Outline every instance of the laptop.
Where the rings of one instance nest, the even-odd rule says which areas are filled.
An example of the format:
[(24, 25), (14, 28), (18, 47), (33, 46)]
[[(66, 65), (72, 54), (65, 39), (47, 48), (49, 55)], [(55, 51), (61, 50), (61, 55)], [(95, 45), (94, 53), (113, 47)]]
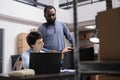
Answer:
[(34, 69), (35, 70), (35, 74), (49, 74), (60, 73), (61, 63), (61, 53), (37, 53), (33, 52), (35, 53), (30, 53), (30, 62), (29, 67), (30, 69)]

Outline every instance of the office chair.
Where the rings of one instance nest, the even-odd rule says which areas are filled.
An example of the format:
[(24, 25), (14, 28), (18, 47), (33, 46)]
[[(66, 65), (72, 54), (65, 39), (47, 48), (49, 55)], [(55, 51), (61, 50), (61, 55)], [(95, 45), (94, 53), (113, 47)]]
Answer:
[(94, 48), (92, 47), (88, 48), (79, 48), (79, 53), (80, 61), (91, 61), (95, 60), (94, 52)]
[[(80, 61), (91, 61), (95, 60), (94, 52), (94, 48), (92, 47), (88, 48), (79, 48), (79, 53)], [(74, 69), (74, 56), (73, 51), (69, 52), (64, 54), (63, 65), (62, 64), (63, 68), (71, 69)], [(82, 75), (81, 78), (81, 80), (90, 80), (91, 78), (91, 77), (86, 75)]]
[[(92, 47), (88, 48), (79, 48), (79, 53), (80, 61), (91, 61), (95, 60), (94, 52), (94, 48)], [(91, 77), (88, 75), (82, 75), (81, 78), (81, 80), (91, 80)]]
[[(92, 47), (88, 48), (79, 48), (79, 53), (80, 61), (88, 61), (95, 60), (94, 52), (94, 48)], [(64, 54), (63, 65), (62, 63), (63, 68), (72, 69), (74, 69), (74, 56), (73, 51), (69, 52), (68, 52)]]
[(12, 62), (12, 70), (21, 70), (23, 68), (21, 55), (13, 55), (11, 56)]

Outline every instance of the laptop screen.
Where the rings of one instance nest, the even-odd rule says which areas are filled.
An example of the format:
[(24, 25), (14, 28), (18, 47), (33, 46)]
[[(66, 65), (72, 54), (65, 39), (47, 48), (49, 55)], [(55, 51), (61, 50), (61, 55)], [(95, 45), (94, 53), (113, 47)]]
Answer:
[(34, 69), (36, 74), (49, 74), (56, 73), (60, 73), (61, 61), (61, 53), (37, 53), (33, 52), (35, 53), (30, 53), (30, 63), (29, 67), (30, 69)]

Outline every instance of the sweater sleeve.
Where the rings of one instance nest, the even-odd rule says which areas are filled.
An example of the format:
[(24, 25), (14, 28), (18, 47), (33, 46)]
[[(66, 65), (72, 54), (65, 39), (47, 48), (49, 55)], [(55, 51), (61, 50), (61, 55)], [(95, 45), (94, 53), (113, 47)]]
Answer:
[(68, 40), (72, 45), (74, 40), (72, 36), (73, 35), (71, 35), (69, 30), (66, 24), (63, 24), (63, 28), (64, 34), (67, 40)]

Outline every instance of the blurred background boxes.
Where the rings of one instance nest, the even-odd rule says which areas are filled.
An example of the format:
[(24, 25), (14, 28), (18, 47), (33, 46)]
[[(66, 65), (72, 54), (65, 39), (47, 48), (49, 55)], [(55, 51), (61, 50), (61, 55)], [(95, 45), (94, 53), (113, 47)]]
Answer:
[(18, 33), (17, 40), (17, 44), (18, 54), (20, 55), (25, 51), (29, 49), (29, 47), (26, 40), (27, 33), (20, 33), (19, 35)]

